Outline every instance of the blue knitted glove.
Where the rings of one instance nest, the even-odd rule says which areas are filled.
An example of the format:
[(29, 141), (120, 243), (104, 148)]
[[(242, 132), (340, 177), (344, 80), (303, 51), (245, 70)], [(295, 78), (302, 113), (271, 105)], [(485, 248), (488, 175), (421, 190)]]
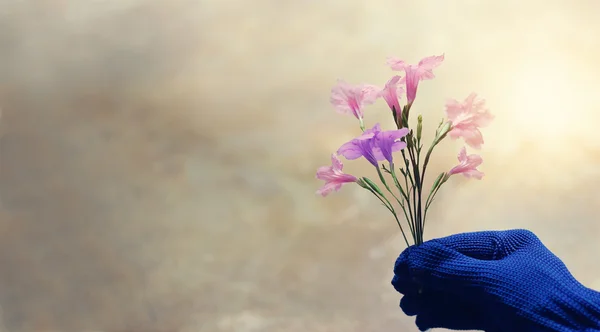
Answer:
[[(401, 253), (396, 262), (392, 284), (403, 296), (400, 305), (403, 311), (410, 316), (416, 315), (416, 323), (421, 332), (431, 328), (441, 327), (454, 330), (481, 330), (491, 332), (600, 331), (600, 294), (580, 284), (571, 274), (561, 260), (548, 250), (534, 234), (526, 230), (511, 230), (465, 233), (428, 241), (419, 246), (411, 246)], [(591, 255), (589, 259), (597, 259), (596, 255)]]

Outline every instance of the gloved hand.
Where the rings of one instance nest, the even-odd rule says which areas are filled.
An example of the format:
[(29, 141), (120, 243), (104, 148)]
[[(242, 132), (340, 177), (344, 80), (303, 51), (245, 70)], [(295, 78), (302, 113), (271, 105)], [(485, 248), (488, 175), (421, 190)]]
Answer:
[[(583, 331), (600, 331), (600, 294), (580, 284), (571, 274), (561, 260), (548, 250), (532, 232), (524, 230), (465, 233), (428, 241), (419, 246), (411, 246), (401, 253), (395, 264), (392, 284), (397, 291), (404, 295), (399, 306), (409, 316), (416, 316), (416, 323), (421, 332), (431, 328), (441, 327), (454, 330), (481, 330), (490, 332)], [(597, 255), (590, 255), (589, 259), (600, 261)]]

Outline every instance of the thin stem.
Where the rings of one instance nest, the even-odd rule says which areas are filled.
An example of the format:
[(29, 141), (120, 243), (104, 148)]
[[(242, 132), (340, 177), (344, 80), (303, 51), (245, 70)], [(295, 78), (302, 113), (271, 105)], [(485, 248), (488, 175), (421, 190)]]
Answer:
[(397, 223), (402, 233), (404, 239), (407, 245), (408, 248), (410, 245), (408, 241), (404, 231), (401, 225), (396, 213), (394, 212), (392, 212)]
[(433, 188), (433, 189), (429, 194), (426, 200), (425, 208), (425, 212), (427, 210), (430, 204), (430, 200), (435, 194), (440, 189), (438, 188), (442, 185), (437, 186), (439, 187)]
[[(422, 207), (421, 200), (422, 184), (419, 171), (419, 166), (416, 162), (416, 155), (413, 144), (411, 144), (408, 149), (412, 164), (413, 172), (415, 179), (416, 186), (413, 189), (413, 196), (414, 194), (413, 202), (416, 218), (416, 222), (417, 244), (422, 244), (422, 232), (423, 234), (422, 225)], [(412, 140), (412, 136), (407, 139)]]
[(413, 186), (414, 186), (414, 184), (412, 176), (410, 172), (408, 171), (409, 167), (409, 161), (405, 154), (404, 150), (401, 150), (401, 152), (403, 156), (405, 162), (406, 172), (408, 176), (408, 178)]
[(400, 223), (396, 213), (395, 210), (392, 205), (386, 197), (382, 195), (380, 195), (372, 189), (371, 188), (367, 188), (370, 192), (374, 194), (394, 216), (395, 220), (396, 220), (405, 241), (407, 245), (407, 247), (410, 246), (404, 231)]
[(392, 175), (393, 181), (394, 179), (395, 184), (403, 197), (404, 197), (404, 199), (408, 201), (408, 198), (405, 192), (399, 182), (397, 178), (395, 170), (394, 165), (393, 163), (390, 163), (390, 167), (391, 171), (388, 172)]
[(424, 224), (425, 224), (427, 212), (428, 212), (430, 206), (434, 200), (436, 195), (443, 184), (445, 182), (441, 182), (432, 192), (431, 191), (426, 201), (424, 214), (423, 223)]
[(378, 167), (376, 167), (380, 180), (384, 185), (387, 190), (395, 199), (401, 206), (402, 204), (402, 203), (394, 193), (393, 193), (385, 180), (380, 168)]
[(424, 179), (426, 169), (428, 165), (430, 157), (433, 151), (433, 148), (438, 144), (432, 144), (427, 153), (423, 164), (423, 169), (421, 177), (421, 179)]
[[(411, 199), (411, 191), (413, 186), (412, 185), (409, 189), (408, 182), (406, 175), (405, 176), (405, 183), (407, 190), (407, 205), (408, 211), (410, 218), (411, 229), (413, 229), (413, 233), (416, 234), (414, 231), (415, 227), (414, 221), (413, 210), (412, 212), (410, 197)], [(413, 238), (415, 238), (414, 235)]]
[[(407, 223), (408, 221), (408, 217), (406, 211), (405, 206), (401, 200), (393, 193), (385, 180), (385, 179), (379, 167), (376, 167), (379, 177), (381, 181), (384, 185), (387, 190), (395, 199), (402, 209), (404, 213), (405, 217), (407, 217)], [(409, 227), (414, 239), (414, 231), (409, 222)], [(396, 178), (395, 177), (395, 172), (396, 171), (391, 171), (393, 177), (396, 183), (398, 183)], [(406, 197), (401, 188), (402, 187), (398, 187), (402, 194)], [(391, 166), (392, 170), (393, 170), (393, 163)]]
[[(407, 203), (409, 210), (410, 218), (411, 216), (412, 227), (415, 231), (415, 235), (414, 239), (416, 245), (417, 241), (417, 235), (418, 231), (417, 227), (417, 223), (415, 219), (417, 217), (416, 206), (414, 202), (416, 195), (414, 195), (415, 191), (415, 184), (412, 176), (410, 171), (409, 160), (406, 156), (404, 148), (401, 152), (405, 163), (405, 170), (403, 173), (405, 177), (405, 181), (408, 193), (408, 198)], [(413, 198), (412, 203), (413, 207), (411, 207), (410, 194), (411, 188), (413, 192), (412, 198)], [(411, 186), (409, 190), (408, 185), (406, 179), (410, 180)], [(406, 140), (405, 136), (402, 140)], [(410, 156), (410, 149), (409, 154)]]
[[(404, 171), (400, 170), (403, 172), (405, 180), (405, 185), (407, 189), (408, 197), (407, 201), (408, 203), (409, 213), (411, 217), (411, 220), (415, 220), (413, 218), (412, 210), (410, 207), (410, 191), (413, 189), (414, 185), (414, 184), (410, 175), (410, 173), (409, 172), (407, 177), (407, 175)], [(410, 179), (411, 186), (409, 187), (408, 183), (408, 179)]]
[[(439, 140), (434, 140), (426, 155), (423, 165), (423, 167), (421, 179), (423, 181), (428, 164), (432, 153), (434, 148), (439, 142)], [(435, 195), (443, 183), (443, 182), (437, 187), (439, 188), (436, 188), (434, 193), (430, 192), (426, 201), (423, 221), (423, 225), (424, 225), (426, 216), (426, 213), (429, 206), (431, 204), (430, 199), (433, 200), (433, 196), (435, 196)]]
[[(406, 202), (410, 204), (408, 196), (407, 196), (397, 178), (395, 170), (394, 165), (393, 163), (390, 163), (391, 174), (396, 186), (403, 196), (406, 201)], [(414, 229), (412, 226), (412, 213), (411, 215), (411, 219), (409, 219), (409, 217), (406, 211), (404, 204), (400, 203), (401, 208), (402, 207), (405, 217), (410, 229), (412, 236), (413, 234), (413, 239), (415, 238), (415, 234)], [(405, 180), (406, 182), (406, 178), (405, 176)]]

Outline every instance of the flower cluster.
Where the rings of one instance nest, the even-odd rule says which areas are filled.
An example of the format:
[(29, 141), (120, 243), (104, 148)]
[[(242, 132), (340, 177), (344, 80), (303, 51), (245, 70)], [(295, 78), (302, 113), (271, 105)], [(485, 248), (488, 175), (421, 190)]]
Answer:
[[(433, 70), (443, 62), (444, 55), (423, 58), (418, 64), (408, 64), (399, 58), (388, 58), (387, 63), (393, 71), (402, 71), (405, 76), (395, 75), (382, 87), (366, 84), (352, 85), (340, 79), (331, 92), (331, 103), (339, 113), (352, 115), (358, 119), (362, 134), (342, 145), (331, 157), (332, 165), (320, 167), (317, 172), (317, 178), (326, 182), (316, 193), (324, 196), (338, 190), (346, 183), (355, 183), (374, 194), (394, 216), (407, 244), (409, 243), (397, 212), (397, 206), (401, 208), (408, 225), (415, 245), (423, 242), (423, 231), (427, 212), (441, 186), (453, 175), (461, 174), (469, 178), (482, 179), (484, 174), (477, 169), (482, 163), (482, 158), (476, 154), (468, 155), (465, 146), (461, 149), (458, 155), (459, 164), (447, 172), (440, 173), (435, 180), (425, 201), (422, 200), (423, 184), (428, 163), (435, 147), (447, 136), (454, 140), (461, 138), (472, 149), (480, 149), (484, 141), (480, 129), (488, 125), (493, 117), (486, 108), (484, 100), (478, 98), (474, 92), (462, 102), (451, 99), (446, 102), (446, 119), (441, 121), (436, 130), (434, 139), (421, 161), (422, 143), (422, 115), (417, 116), (416, 132), (409, 127), (409, 115), (417, 94), (419, 82), (435, 78)], [(364, 123), (364, 108), (380, 98), (384, 99), (392, 113), (396, 129), (383, 130), (378, 123), (366, 130)], [(348, 160), (364, 158), (374, 166), (386, 192), (368, 177), (357, 177), (343, 172), (343, 165), (338, 156), (342, 156)], [(396, 157), (402, 179), (397, 174), (394, 157), (398, 151), (401, 155)], [(406, 95), (406, 103), (401, 107), (400, 97)], [(392, 196), (395, 203), (390, 202), (388, 195)]]

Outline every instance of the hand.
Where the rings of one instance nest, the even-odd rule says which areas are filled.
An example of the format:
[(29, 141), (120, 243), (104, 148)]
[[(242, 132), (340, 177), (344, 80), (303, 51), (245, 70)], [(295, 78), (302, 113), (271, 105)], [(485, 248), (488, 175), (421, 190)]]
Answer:
[(404, 295), (399, 306), (409, 316), (416, 316), (416, 324), (421, 331), (438, 327), (460, 330), (509, 331), (533, 332), (538, 331), (579, 331), (600, 328), (600, 294), (581, 285), (571, 274), (561, 260), (548, 250), (532, 232), (523, 230), (465, 233), (428, 241), (419, 246), (411, 246), (401, 253), (396, 262), (392, 284), (398, 292)]

